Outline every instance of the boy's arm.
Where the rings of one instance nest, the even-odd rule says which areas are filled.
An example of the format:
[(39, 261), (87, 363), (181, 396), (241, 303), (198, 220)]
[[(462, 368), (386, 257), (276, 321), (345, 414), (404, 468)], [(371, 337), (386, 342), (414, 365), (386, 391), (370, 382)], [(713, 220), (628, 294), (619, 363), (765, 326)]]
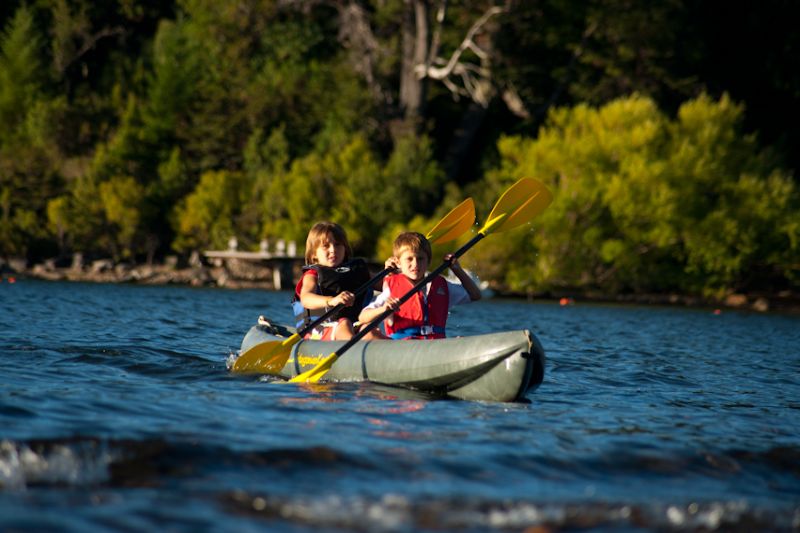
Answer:
[(358, 321), (362, 324), (370, 323), (375, 318), (381, 314), (385, 310), (384, 306), (371, 308), (367, 307), (363, 309), (359, 315)]
[(395, 305), (396, 299), (390, 297), (388, 288), (384, 287), (384, 291), (380, 294), (360, 312), (358, 321), (363, 324), (369, 323), (388, 309)]
[(471, 301), (481, 300), (482, 295), (480, 289), (469, 275), (465, 272), (456, 258), (454, 258), (452, 254), (445, 255), (445, 260), (450, 261), (450, 269), (461, 282), (462, 285), (469, 295)]

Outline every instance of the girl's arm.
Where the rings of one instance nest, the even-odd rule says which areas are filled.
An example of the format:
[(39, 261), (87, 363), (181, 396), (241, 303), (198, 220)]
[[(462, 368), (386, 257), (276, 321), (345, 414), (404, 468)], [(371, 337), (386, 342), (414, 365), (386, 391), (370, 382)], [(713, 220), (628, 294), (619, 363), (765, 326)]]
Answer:
[(350, 291), (345, 291), (333, 297), (320, 295), (316, 293), (317, 285), (317, 281), (315, 276), (308, 275), (303, 278), (300, 294), (300, 300), (304, 308), (315, 310), (334, 307), (341, 303), (347, 306), (351, 305), (354, 301), (354, 296)]
[(480, 300), (482, 296), (480, 289), (473, 280), (463, 269), (457, 259), (451, 254), (447, 254), (444, 258), (445, 261), (450, 261), (450, 269), (461, 282), (464, 288), (472, 301)]

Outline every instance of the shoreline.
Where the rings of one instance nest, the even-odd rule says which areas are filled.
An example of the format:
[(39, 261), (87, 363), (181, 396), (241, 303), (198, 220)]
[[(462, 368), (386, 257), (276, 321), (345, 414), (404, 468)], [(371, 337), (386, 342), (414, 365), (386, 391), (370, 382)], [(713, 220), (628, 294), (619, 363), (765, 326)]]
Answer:
[[(86, 266), (57, 267), (51, 263), (37, 264), (30, 268), (22, 268), (0, 262), (0, 283), (12, 283), (21, 279), (100, 283), (127, 283), (151, 285), (183, 285), (197, 287), (214, 287), (237, 290), (242, 289), (286, 290), (275, 286), (280, 283), (275, 275), (275, 269), (245, 261), (233, 259), (207, 264), (196, 261), (186, 266), (178, 266), (176, 261), (150, 265), (113, 264), (111, 260), (97, 260)], [(489, 291), (493, 297), (526, 300), (556, 302), (563, 306), (585, 303), (597, 303), (647, 305), (713, 309), (716, 314), (726, 309), (762, 313), (782, 313), (800, 315), (800, 294), (789, 291), (782, 291), (776, 294), (732, 294), (720, 300), (673, 293), (667, 294), (620, 294), (610, 295), (598, 291), (578, 290), (553, 290), (530, 293), (505, 291), (501, 288), (491, 287)], [(299, 268), (295, 268), (291, 279), (298, 279), (300, 274)]]
[[(38, 264), (28, 269), (14, 271), (18, 277), (51, 281), (72, 281), (96, 283), (128, 283), (152, 285), (185, 285), (197, 287), (214, 287), (234, 289), (256, 288), (268, 290), (276, 290), (276, 282), (272, 268), (256, 266), (243, 261), (231, 260), (209, 265), (198, 262), (189, 266), (180, 267), (173, 263), (146, 265), (133, 265), (126, 263), (115, 264), (110, 260), (98, 260), (87, 266), (56, 267), (48, 264)], [(8, 277), (7, 268), (2, 277)]]

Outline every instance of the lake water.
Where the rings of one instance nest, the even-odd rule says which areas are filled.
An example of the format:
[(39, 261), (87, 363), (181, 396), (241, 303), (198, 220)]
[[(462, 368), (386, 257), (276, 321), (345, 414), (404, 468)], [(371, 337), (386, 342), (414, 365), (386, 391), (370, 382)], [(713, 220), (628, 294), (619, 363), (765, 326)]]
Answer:
[(451, 336), (526, 328), (536, 333), (548, 355), (544, 383), (521, 404), (484, 403), (426, 398), (416, 393), (370, 384), (287, 385), (226, 372), (226, 361), (260, 313), (289, 323), (289, 293), (278, 292), (20, 281), (0, 285), (0, 531), (358, 531), (759, 530), (800, 530), (800, 321), (799, 317), (690, 309), (548, 304), (492, 299), (454, 309), (448, 327)]

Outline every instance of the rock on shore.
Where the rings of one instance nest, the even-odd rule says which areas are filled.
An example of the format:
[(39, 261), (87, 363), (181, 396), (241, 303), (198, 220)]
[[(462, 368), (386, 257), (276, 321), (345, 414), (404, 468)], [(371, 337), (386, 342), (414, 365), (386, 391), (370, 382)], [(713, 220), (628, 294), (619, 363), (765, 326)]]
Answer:
[(70, 266), (57, 266), (54, 261), (47, 261), (26, 269), (23, 263), (17, 262), (0, 263), (0, 274), (54, 281), (77, 281), (103, 283), (135, 283), (159, 285), (177, 284), (195, 286), (211, 286), (231, 288), (259, 288), (273, 290), (279, 285), (288, 286), (276, 277), (275, 269), (250, 262), (233, 259), (207, 264), (195, 259), (188, 264), (180, 266), (177, 259), (168, 259), (164, 263), (147, 265), (135, 265), (127, 263), (115, 263), (109, 259), (101, 259), (85, 264), (81, 261), (74, 261)]

